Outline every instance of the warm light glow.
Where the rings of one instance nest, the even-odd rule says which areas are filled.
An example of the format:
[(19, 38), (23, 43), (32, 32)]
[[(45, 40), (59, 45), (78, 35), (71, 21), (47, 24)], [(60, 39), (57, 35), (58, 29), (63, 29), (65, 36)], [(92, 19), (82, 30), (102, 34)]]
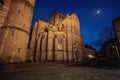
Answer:
[(96, 58), (94, 56), (90, 54), (90, 55), (87, 56), (92, 59), (92, 58)]
[(58, 49), (62, 49), (62, 45), (58, 44)]

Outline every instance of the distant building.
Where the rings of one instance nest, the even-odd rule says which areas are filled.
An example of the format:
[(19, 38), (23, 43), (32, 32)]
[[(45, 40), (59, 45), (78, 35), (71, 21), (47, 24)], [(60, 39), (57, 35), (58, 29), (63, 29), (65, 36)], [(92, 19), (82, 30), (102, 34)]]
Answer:
[(30, 49), (32, 50), (32, 54), (30, 54), (34, 61), (82, 61), (84, 57), (83, 49), (84, 49), (82, 38), (80, 34), (80, 23), (77, 15), (74, 12), (73, 14), (69, 16), (68, 13), (66, 16), (61, 13), (57, 11), (55, 11), (50, 18), (50, 22), (44, 20), (40, 20), (34, 23), (36, 24), (33, 26), (31, 39), (30, 44)]
[[(118, 56), (120, 55), (120, 17), (119, 17), (114, 20), (113, 21), (113, 25), (116, 37), (117, 41), (116, 42), (116, 47), (118, 50), (117, 54), (118, 52)], [(119, 61), (120, 61), (120, 58), (118, 57)]]
[(116, 39), (112, 39), (104, 43), (99, 53), (100, 54), (99, 58), (106, 60), (118, 60), (119, 58), (119, 53), (117, 45), (117, 40)]
[(86, 60), (95, 59), (96, 51), (93, 47), (86, 45), (85, 46), (84, 50), (85, 58)]
[(114, 20), (113, 21), (113, 25), (116, 36), (118, 44), (119, 44), (118, 47), (119, 45), (119, 50), (120, 48), (120, 17)]
[(35, 0), (0, 0), (0, 63), (18, 62), (24, 62), (26, 59), (26, 54), (28, 42), (29, 35), (30, 33), (30, 29), (33, 13), (34, 8)]

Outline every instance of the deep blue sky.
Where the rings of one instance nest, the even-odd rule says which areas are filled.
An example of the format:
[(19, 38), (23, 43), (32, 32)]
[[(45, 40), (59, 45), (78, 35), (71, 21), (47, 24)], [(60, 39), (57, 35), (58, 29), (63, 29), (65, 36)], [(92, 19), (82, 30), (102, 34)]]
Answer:
[[(99, 48), (97, 47), (95, 47), (93, 43), (94, 41), (98, 40), (100, 32), (104, 29), (104, 27), (108, 26), (112, 26), (112, 20), (120, 16), (120, 0), (36, 0), (36, 3), (34, 13), (32, 24), (33, 25), (35, 21), (43, 19), (46, 20), (50, 21), (49, 20), (50, 16), (53, 12), (53, 11), (57, 10), (63, 13), (64, 14), (68, 14), (66, 13), (72, 14), (74, 12), (78, 15), (80, 22), (80, 30), (83, 37), (84, 43), (92, 46), (97, 49)], [(99, 9), (100, 11), (100, 12), (98, 15), (97, 12)]]

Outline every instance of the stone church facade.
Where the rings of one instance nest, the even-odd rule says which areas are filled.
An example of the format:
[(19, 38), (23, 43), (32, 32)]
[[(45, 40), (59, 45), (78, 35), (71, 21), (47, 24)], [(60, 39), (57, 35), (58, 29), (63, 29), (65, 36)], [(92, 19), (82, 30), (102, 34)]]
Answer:
[(29, 47), (32, 51), (31, 56), (31, 60), (33, 59), (35, 61), (82, 61), (84, 58), (84, 46), (81, 35), (80, 34), (80, 23), (77, 15), (74, 13), (71, 15), (64, 15), (61, 13), (57, 11), (55, 11), (51, 16), (49, 22), (44, 20), (42, 20), (36, 21), (32, 29), (32, 34)]
[(0, 0), (0, 63), (4, 63), (17, 62), (25, 62), (26, 58), (26, 54), (28, 45), (28, 41), (30, 34), (30, 29), (33, 13), (34, 8), (35, 0)]
[[(33, 14), (34, 10), (35, 0), (0, 0), (0, 63), (6, 63), (23, 62), (31, 60), (34, 61), (82, 61), (84, 58), (84, 46), (81, 35), (80, 34), (80, 23), (77, 15), (74, 13), (71, 15), (64, 15), (61, 13), (57, 11), (54, 12), (52, 16), (51, 14), (50, 20), (49, 22), (44, 20), (42, 20), (36, 21), (32, 29), (32, 35), (30, 35), (30, 28)], [(28, 41), (28, 40), (30, 36), (30, 44)], [(29, 44), (29, 48), (28, 47), (28, 42)]]

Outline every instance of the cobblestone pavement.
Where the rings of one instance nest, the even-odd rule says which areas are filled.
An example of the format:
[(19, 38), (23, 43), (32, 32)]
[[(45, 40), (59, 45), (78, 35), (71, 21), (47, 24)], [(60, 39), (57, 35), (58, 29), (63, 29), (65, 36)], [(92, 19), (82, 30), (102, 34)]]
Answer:
[(30, 68), (24, 67), (23, 68), (10, 71), (7, 72), (5, 71), (0, 72), (0, 80), (120, 80), (120, 69), (116, 69), (112, 68), (111, 69), (103, 68), (95, 68), (91, 67), (77, 66), (67, 66), (60, 64), (43, 65), (43, 67), (40, 63), (41, 66), (37, 65), (39, 66), (34, 66)]

